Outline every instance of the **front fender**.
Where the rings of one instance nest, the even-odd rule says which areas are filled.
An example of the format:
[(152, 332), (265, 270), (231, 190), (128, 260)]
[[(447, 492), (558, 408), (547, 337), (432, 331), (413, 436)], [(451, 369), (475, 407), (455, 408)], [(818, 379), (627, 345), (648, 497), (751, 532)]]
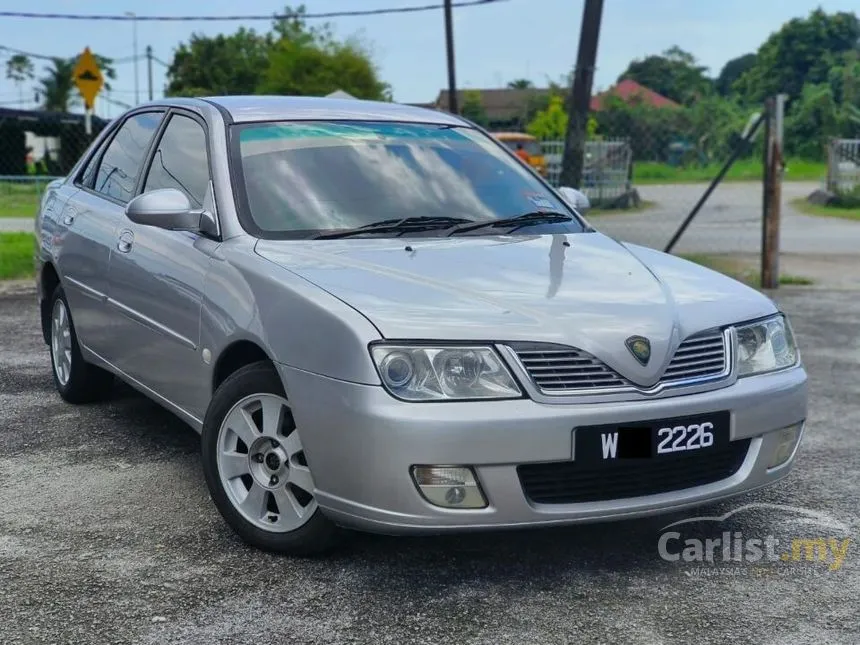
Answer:
[(254, 253), (254, 238), (244, 236), (225, 241), (212, 259), (206, 283), (201, 320), (201, 338), (203, 345), (216, 357), (228, 346), (238, 340), (248, 340), (257, 344), (275, 361), (298, 369), (350, 382), (377, 385), (379, 380), (367, 349), (368, 343), (381, 338), (379, 331), (356, 310), (310, 282)]

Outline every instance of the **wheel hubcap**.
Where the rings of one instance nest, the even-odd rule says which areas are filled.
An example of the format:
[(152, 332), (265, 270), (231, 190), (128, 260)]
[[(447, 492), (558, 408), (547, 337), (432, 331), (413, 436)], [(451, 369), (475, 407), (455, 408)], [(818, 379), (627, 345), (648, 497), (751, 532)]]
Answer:
[(72, 352), (70, 319), (64, 302), (59, 299), (55, 303), (52, 311), (51, 326), (51, 349), (53, 365), (56, 377), (60, 384), (64, 386), (69, 382), (72, 364)]
[(310, 519), (317, 507), (313, 494), (314, 482), (304, 456), (304, 450), (287, 401), (282, 397), (270, 394), (257, 394), (242, 399), (227, 413), (219, 431), (217, 463), (221, 483), (231, 502), (244, 518), (259, 528), (274, 532), (287, 532), (299, 528)]

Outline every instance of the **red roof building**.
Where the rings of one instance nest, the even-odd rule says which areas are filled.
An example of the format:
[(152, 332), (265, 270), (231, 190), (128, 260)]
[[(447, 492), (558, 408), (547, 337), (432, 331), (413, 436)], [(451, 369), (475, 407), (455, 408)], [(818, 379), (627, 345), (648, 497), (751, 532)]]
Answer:
[(590, 107), (591, 111), (601, 111), (604, 99), (610, 96), (615, 96), (627, 103), (631, 103), (637, 101), (659, 108), (670, 108), (681, 107), (678, 103), (646, 87), (631, 79), (624, 79), (616, 85), (605, 92), (596, 95), (591, 98)]

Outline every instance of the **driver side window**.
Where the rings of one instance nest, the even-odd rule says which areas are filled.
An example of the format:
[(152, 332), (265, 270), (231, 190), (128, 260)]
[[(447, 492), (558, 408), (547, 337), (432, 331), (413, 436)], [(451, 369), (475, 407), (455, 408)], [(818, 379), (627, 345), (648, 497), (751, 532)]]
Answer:
[(172, 188), (180, 190), (186, 194), (195, 208), (203, 207), (210, 180), (208, 155), (205, 130), (197, 121), (192, 118), (175, 113), (168, 123), (155, 151), (142, 192), (166, 188)]

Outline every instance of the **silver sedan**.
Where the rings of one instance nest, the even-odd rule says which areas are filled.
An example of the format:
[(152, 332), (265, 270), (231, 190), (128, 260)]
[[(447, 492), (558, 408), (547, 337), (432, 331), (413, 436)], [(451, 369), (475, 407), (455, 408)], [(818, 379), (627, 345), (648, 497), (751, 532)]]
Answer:
[(106, 127), (67, 178), (52, 183), (42, 201), (39, 217), (39, 307), (57, 391), (72, 404), (105, 398), (116, 376), (173, 412), (202, 434), (203, 469), (214, 504), (239, 537), (260, 548), (298, 554), (327, 550), (350, 528), (395, 533), (534, 527), (643, 516), (697, 505), (773, 483), (788, 473), (803, 432), (807, 406), (807, 381), (788, 321), (770, 299), (744, 285), (676, 257), (610, 239), (590, 227), (580, 214), (588, 201), (574, 189), (554, 189), (485, 132), (452, 115), (395, 104), (287, 97), (225, 97), (157, 101), (130, 111)]

